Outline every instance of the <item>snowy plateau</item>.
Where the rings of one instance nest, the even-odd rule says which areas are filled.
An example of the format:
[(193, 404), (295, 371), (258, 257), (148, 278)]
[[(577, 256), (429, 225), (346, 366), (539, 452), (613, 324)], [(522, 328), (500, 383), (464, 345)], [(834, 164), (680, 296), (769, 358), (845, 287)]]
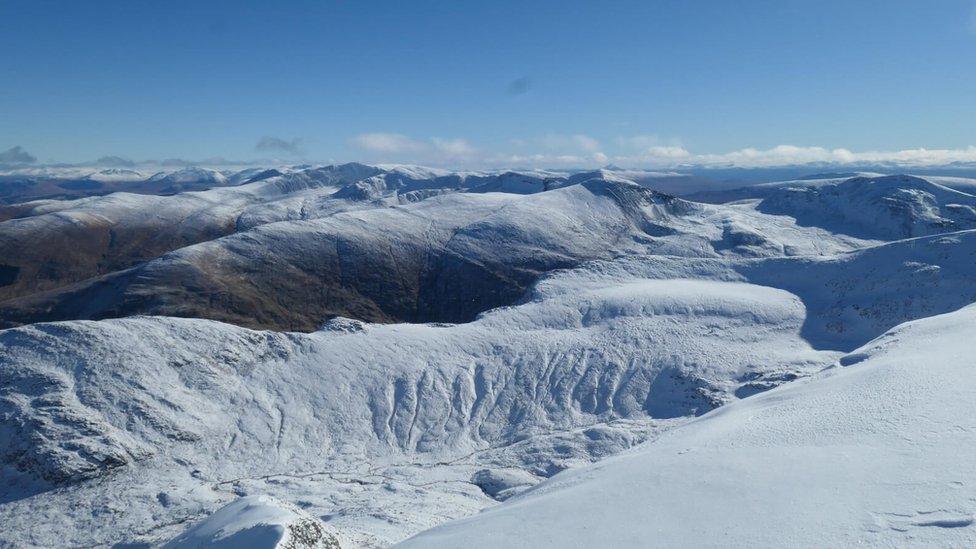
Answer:
[(976, 179), (920, 175), (834, 174), (733, 188), (705, 185), (677, 174), (636, 170), (456, 172), (412, 166), (345, 164), (225, 170), (194, 168), (153, 174), (119, 169), (27, 174), (26, 187), (67, 193), (0, 204), (0, 547), (198, 547), (299, 548), (458, 547), (976, 547)]

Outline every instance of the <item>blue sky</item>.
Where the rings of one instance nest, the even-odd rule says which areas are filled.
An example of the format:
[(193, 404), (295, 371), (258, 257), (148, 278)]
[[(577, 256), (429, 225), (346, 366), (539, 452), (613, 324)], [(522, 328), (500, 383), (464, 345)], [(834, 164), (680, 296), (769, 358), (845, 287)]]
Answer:
[(834, 0), (578, 2), (218, 2), (57, 2), (6, 0), (0, 6), (0, 150), (19, 145), (43, 162), (81, 162), (112, 154), (133, 159), (192, 158), (397, 161), (456, 166), (601, 164), (662, 165), (675, 161), (777, 164), (798, 160), (898, 158), (976, 159), (976, 0)]

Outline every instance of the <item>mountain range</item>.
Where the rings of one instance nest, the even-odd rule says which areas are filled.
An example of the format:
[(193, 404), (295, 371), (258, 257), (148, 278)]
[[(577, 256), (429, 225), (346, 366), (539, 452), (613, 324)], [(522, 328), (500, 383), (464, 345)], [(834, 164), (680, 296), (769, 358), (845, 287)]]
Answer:
[(735, 187), (678, 174), (635, 170), (454, 172), (411, 165), (266, 166), (232, 173), (195, 168), (152, 175), (119, 168), (86, 175), (95, 195), (76, 185), (68, 194), (6, 203), (0, 210), (0, 531), (2, 546), (229, 547), (404, 547), (731, 546), (967, 546), (976, 543), (974, 470), (966, 456), (976, 430), (971, 395), (976, 363), (967, 338), (976, 322), (976, 182), (960, 177), (838, 172)]

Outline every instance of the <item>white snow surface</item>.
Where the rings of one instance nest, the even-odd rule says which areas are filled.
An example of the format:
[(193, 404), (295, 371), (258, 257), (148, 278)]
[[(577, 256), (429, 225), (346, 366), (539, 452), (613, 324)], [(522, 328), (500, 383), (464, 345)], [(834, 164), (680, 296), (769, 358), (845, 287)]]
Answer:
[(85, 179), (102, 182), (138, 181), (148, 178), (145, 174), (136, 170), (121, 168), (107, 168), (88, 174)]
[(197, 167), (189, 167), (171, 172), (161, 172), (154, 175), (149, 178), (151, 180), (161, 180), (175, 184), (202, 181), (209, 181), (216, 184), (220, 184), (226, 182), (226, 176), (217, 170)]
[(838, 365), (810, 378), (729, 405), (667, 433), (654, 441), (591, 466), (564, 473), (473, 518), (442, 525), (399, 546), (406, 547), (846, 547), (858, 545), (877, 547), (972, 547), (976, 542), (976, 460), (970, 459), (976, 440), (976, 364), (972, 339), (976, 329), (976, 305), (956, 312), (903, 324), (839, 360)]
[[(548, 287), (526, 304), (488, 312), (474, 322), (460, 325), (373, 325), (332, 321), (321, 331), (310, 335), (257, 332), (209, 321), (147, 317), (108, 321), (41, 324), (0, 332), (0, 364), (3, 374), (3, 439), (20, 442), (5, 450), (6, 472), (0, 517), (25, 529), (18, 534), (43, 545), (55, 533), (31, 527), (26, 518), (55, 514), (72, 527), (56, 535), (78, 545), (153, 538), (234, 494), (264, 493), (303, 500), (321, 516), (363, 544), (385, 544), (439, 522), (431, 507), (446, 517), (461, 516), (485, 505), (487, 498), (470, 479), (480, 469), (521, 467), (539, 478), (629, 447), (663, 426), (733, 400), (740, 387), (803, 376), (830, 363), (838, 354), (812, 350), (798, 335), (806, 309), (788, 292), (735, 282), (633, 280), (625, 284), (578, 283), (572, 288)], [(74, 507), (73, 501), (96, 501), (131, 511), (108, 515)], [(361, 479), (374, 494), (362, 503), (363, 485), (326, 489), (350, 479)], [(290, 489), (309, 482), (304, 497)], [(66, 489), (48, 490), (67, 481), (73, 482)], [(393, 493), (374, 492), (389, 483)], [(439, 462), (441, 470), (423, 466)]]
[(339, 543), (335, 535), (317, 519), (306, 514), (296, 507), (267, 496), (248, 496), (239, 499), (223, 507), (179, 536), (164, 545), (165, 549), (193, 548), (258, 549), (338, 549)]
[(365, 247), (404, 248), (444, 231), (453, 249), (484, 261), (555, 253), (581, 259), (578, 266), (544, 274), (513, 306), (492, 309), (465, 324), (373, 324), (336, 317), (311, 334), (258, 331), (202, 319), (151, 317), (31, 324), (0, 333), (0, 547), (143, 545), (293, 547), (310, 532), (326, 533), (310, 546), (384, 547), (403, 540), (408, 547), (642, 547), (971, 546), (976, 542), (974, 477), (976, 360), (972, 352), (976, 319), (976, 232), (969, 225), (975, 197), (945, 178), (841, 178), (771, 187), (769, 195), (732, 204), (627, 201), (636, 174), (610, 169), (579, 177), (551, 172), (456, 173), (415, 167), (350, 165), (242, 172), (240, 185), (162, 197), (117, 193), (103, 197), (33, 203), (25, 216), (0, 223), (0, 239), (24, 243), (61, 238), (67, 228), (86, 223), (193, 232), (225, 227), (233, 234), (175, 250), (144, 265), (151, 267), (208, 257), (264, 258), (269, 266), (306, 255), (326, 235), (341, 234)]
[(796, 218), (800, 224), (818, 226), (857, 237), (891, 240), (976, 228), (976, 196), (916, 177), (908, 176), (885, 176), (881, 177), (855, 177), (836, 184), (780, 188), (762, 200), (758, 209), (763, 212), (790, 216)]

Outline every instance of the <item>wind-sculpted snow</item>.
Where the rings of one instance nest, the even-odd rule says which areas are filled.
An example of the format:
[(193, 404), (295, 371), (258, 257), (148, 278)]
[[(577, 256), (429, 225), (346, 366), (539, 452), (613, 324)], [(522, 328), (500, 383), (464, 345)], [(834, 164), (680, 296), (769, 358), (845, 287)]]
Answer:
[(730, 405), (669, 432), (652, 442), (592, 466), (564, 473), (477, 516), (438, 527), (401, 545), (408, 547), (838, 547), (860, 545), (878, 547), (969, 547), (976, 544), (976, 461), (969, 458), (976, 443), (976, 360), (971, 339), (976, 331), (976, 305), (955, 312), (902, 325), (838, 361), (840, 365), (818, 375)]
[(783, 289), (799, 297), (808, 310), (801, 333), (815, 348), (849, 350), (861, 345), (900, 323), (952, 311), (976, 301), (976, 278), (972, 275), (976, 260), (976, 229), (899, 241), (835, 255), (752, 258), (729, 256), (718, 258), (694, 258), (667, 256), (635, 256), (588, 263), (583, 271), (570, 270), (554, 273), (539, 282), (535, 289), (553, 286), (573, 287), (582, 275), (586, 279), (598, 277), (607, 285), (637, 277), (665, 280), (687, 278), (744, 282)]
[[(798, 337), (805, 313), (800, 301), (786, 292), (739, 283), (635, 280), (622, 284), (580, 283), (571, 290), (549, 287), (524, 304), (487, 313), (471, 323), (458, 325), (379, 325), (333, 320), (321, 331), (308, 335), (259, 332), (204, 320), (141, 317), (112, 321), (41, 324), (0, 332), (3, 438), (16, 444), (4, 450), (4, 520), (14, 520), (30, 509), (46, 509), (95, 489), (88, 477), (116, 472), (98, 482), (130, 482), (130, 475), (156, 475), (116, 494), (119, 504), (138, 506), (172, 477), (190, 485), (164, 509), (152, 507), (155, 525), (226, 498), (218, 489), (224, 479), (264, 477), (350, 467), (352, 463), (380, 463), (391, 456), (425, 456), (466, 464), (460, 481), (482, 483), (473, 473), (488, 466), (525, 467), (534, 475), (548, 476), (564, 467), (563, 462), (604, 456), (636, 441), (620, 436), (619, 420), (665, 421), (702, 414), (729, 400), (739, 388), (761, 379), (780, 380), (801, 376), (830, 362), (836, 354), (814, 351)], [(131, 539), (141, 513), (104, 519), (77, 514), (72, 543)], [(607, 427), (578, 433), (585, 445), (568, 439), (552, 447), (542, 443), (553, 434), (598, 425)], [(473, 452), (489, 452), (481, 462), (469, 459)], [(66, 483), (74, 488), (43, 492)], [(212, 494), (202, 501), (194, 490)]]

